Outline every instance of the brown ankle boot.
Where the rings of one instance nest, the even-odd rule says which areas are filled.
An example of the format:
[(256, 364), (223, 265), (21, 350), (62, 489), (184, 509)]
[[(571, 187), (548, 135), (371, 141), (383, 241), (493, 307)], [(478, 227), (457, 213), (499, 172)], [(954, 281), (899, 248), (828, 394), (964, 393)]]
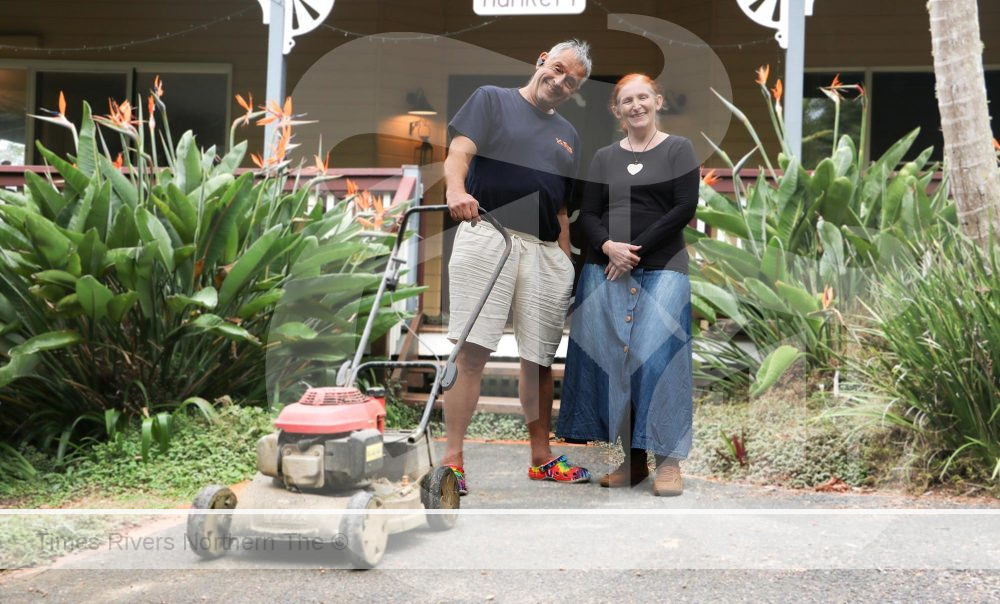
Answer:
[(645, 452), (640, 455), (634, 455), (624, 461), (617, 469), (610, 473), (603, 475), (600, 480), (601, 487), (614, 488), (629, 487), (634, 486), (643, 480), (649, 475), (649, 471)]
[(679, 466), (679, 460), (668, 458), (657, 466), (653, 482), (653, 491), (656, 496), (676, 496), (683, 494), (683, 483), (681, 473)]

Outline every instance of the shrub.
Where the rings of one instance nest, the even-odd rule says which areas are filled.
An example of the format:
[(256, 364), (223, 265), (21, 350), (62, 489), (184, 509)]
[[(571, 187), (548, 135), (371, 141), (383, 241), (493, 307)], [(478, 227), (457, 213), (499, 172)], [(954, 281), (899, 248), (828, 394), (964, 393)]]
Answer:
[[(838, 139), (830, 157), (824, 158), (810, 174), (794, 159), (779, 154), (780, 176), (774, 171), (755, 131), (740, 110), (719, 97), (747, 127), (758, 146), (735, 164), (717, 147), (718, 154), (733, 171), (735, 200), (728, 199), (703, 181), (698, 218), (725, 235), (725, 239), (709, 238), (689, 228), (687, 234), (696, 252), (691, 261), (693, 309), (715, 326), (695, 339), (696, 376), (712, 381), (722, 378), (729, 386), (753, 382), (750, 394), (757, 395), (773, 385), (796, 360), (804, 357), (811, 370), (835, 370), (842, 350), (845, 323), (859, 316), (874, 270), (891, 265), (893, 257), (921, 252), (924, 239), (946, 233), (946, 224), (955, 222), (955, 206), (948, 200), (946, 182), (930, 193), (929, 188), (935, 166), (927, 166), (930, 148), (892, 174), (918, 135), (916, 129), (901, 139), (867, 168), (850, 135)], [(779, 82), (772, 107), (767, 91), (766, 73), (762, 68), (758, 82), (772, 112), (777, 138), (783, 139)], [(767, 165), (753, 184), (745, 185), (740, 177), (741, 167), (757, 151)], [(845, 90), (858, 90), (856, 102), (867, 103), (861, 88), (835, 82), (823, 91), (836, 100), (838, 110)], [(740, 330), (752, 341), (752, 349), (741, 348), (731, 338)]]
[[(168, 120), (159, 82), (149, 97), (148, 120), (126, 103), (112, 104), (110, 115), (94, 117), (85, 102), (80, 131), (64, 117), (64, 107), (46, 119), (72, 129), (77, 144), (75, 156), (61, 158), (38, 144), (41, 154), (63, 180), (27, 173), (23, 192), (0, 191), (0, 356), (8, 359), (0, 369), (0, 440), (37, 443), (46, 450), (58, 443), (58, 455), (86, 435), (111, 435), (118, 424), (142, 416), (146, 447), (155, 436), (165, 445), (170, 435), (170, 412), (194, 397), (212, 400), (228, 394), (240, 399), (278, 401), (283, 388), (300, 380), (322, 381), (326, 367), (351, 354), (358, 340), (359, 319), (372, 305), (371, 291), (388, 251), (390, 212), (369, 192), (353, 190), (347, 198), (331, 203), (313, 193), (313, 187), (330, 178), (322, 162), (317, 177), (285, 190), (292, 126), (301, 122), (292, 114), (291, 101), (255, 112), (251, 105), (232, 127), (264, 115), (260, 122), (277, 122), (279, 135), (267, 160), (255, 159), (263, 171), (238, 173), (247, 143), (231, 144), (230, 151), (218, 159), (215, 147), (201, 151), (189, 131), (173, 146), (168, 129), (159, 130), (155, 119)], [(379, 337), (400, 318), (387, 308), (378, 317), (372, 337)], [(125, 153), (112, 161), (104, 141), (104, 135), (120, 137)], [(157, 147), (146, 142), (159, 135), (164, 140), (166, 166), (158, 167)], [(419, 291), (410, 288), (382, 301), (385, 305)]]
[(924, 257), (879, 274), (878, 296), (870, 311), (873, 325), (859, 334), (872, 349), (865, 360), (854, 363), (863, 385), (848, 392), (852, 404), (839, 413), (862, 415), (876, 422), (902, 427), (925, 442), (930, 458), (938, 461), (941, 478), (948, 474), (959, 460), (971, 463), (995, 482), (1000, 474), (1000, 281), (1000, 250), (995, 245), (988, 254), (966, 238), (957, 235), (949, 241), (930, 244)]

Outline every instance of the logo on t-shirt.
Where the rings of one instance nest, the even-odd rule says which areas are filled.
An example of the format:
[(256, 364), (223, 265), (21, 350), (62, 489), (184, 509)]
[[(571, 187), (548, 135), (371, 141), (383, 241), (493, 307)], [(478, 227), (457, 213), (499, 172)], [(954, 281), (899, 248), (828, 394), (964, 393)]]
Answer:
[(559, 145), (565, 149), (572, 156), (574, 152), (572, 147), (566, 142), (560, 138), (556, 137), (555, 141)]

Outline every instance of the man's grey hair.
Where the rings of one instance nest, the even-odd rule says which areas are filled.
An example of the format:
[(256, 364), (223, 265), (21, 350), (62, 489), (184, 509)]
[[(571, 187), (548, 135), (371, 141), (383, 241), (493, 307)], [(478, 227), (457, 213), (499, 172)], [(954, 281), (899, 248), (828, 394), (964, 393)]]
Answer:
[(574, 38), (559, 43), (553, 46), (548, 52), (549, 57), (554, 56), (564, 51), (569, 50), (573, 52), (583, 68), (585, 72), (585, 79), (590, 77), (592, 66), (592, 61), (590, 55), (590, 45), (585, 41)]

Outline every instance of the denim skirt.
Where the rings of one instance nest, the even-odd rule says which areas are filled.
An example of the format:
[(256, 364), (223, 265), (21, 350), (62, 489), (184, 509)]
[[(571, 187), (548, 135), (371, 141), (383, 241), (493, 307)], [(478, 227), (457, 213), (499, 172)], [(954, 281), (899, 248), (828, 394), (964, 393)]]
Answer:
[(556, 434), (564, 438), (594, 441), (615, 442), (622, 431), (632, 429), (631, 447), (683, 460), (689, 454), (692, 438), (692, 403), (690, 282), (687, 275), (671, 270), (636, 269), (615, 281), (605, 279), (603, 265), (587, 263), (583, 268), (573, 308), (570, 336)]

